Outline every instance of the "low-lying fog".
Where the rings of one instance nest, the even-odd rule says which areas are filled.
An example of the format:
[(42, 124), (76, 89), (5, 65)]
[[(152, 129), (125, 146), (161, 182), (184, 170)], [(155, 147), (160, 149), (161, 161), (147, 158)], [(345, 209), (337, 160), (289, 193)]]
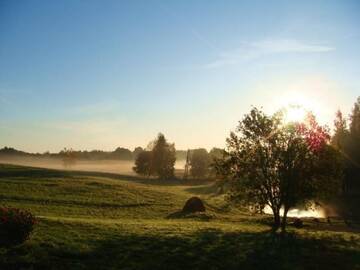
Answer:
[[(7, 158), (1, 158), (0, 163), (19, 165), (25, 166), (64, 170), (65, 169), (72, 170), (87, 171), (94, 171), (101, 172), (114, 173), (126, 175), (135, 175), (132, 169), (134, 165), (134, 161), (114, 160), (79, 160), (75, 162), (75, 164), (67, 168), (65, 168), (62, 159), (48, 158), (26, 157), (22, 158), (14, 157)], [(175, 170), (180, 171), (184, 169), (185, 161), (183, 160), (178, 160), (175, 165)]]

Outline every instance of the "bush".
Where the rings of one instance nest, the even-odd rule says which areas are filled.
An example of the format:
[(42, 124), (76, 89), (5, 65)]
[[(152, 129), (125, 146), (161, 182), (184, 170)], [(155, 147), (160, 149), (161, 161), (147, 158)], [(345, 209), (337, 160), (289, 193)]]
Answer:
[(35, 218), (30, 212), (14, 208), (0, 207), (0, 246), (6, 247), (13, 246), (20, 244), (24, 242), (28, 239), (30, 235), (33, 230), (34, 225), (36, 222)]

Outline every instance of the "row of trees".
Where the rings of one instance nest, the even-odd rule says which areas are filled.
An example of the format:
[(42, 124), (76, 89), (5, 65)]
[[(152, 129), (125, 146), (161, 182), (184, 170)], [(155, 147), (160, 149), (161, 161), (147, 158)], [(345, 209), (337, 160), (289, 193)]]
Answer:
[(353, 108), (349, 119), (346, 119), (343, 115), (341, 111), (336, 112), (336, 118), (334, 122), (335, 130), (333, 138), (332, 136), (331, 144), (337, 149), (341, 152), (342, 157), (343, 165), (345, 169), (345, 179), (343, 187), (343, 193), (350, 193), (356, 191), (360, 192), (360, 181), (355, 181), (360, 177), (359, 173), (360, 161), (360, 97), (359, 97)]
[[(176, 158), (176, 152), (174, 144), (168, 143), (164, 135), (160, 133), (154, 141), (150, 142), (146, 150), (140, 151), (135, 161), (135, 165), (133, 169), (136, 173), (147, 177), (156, 176), (162, 179), (174, 177), (175, 164)], [(214, 148), (209, 152), (203, 148), (188, 150), (184, 156), (186, 160), (185, 168), (189, 168), (189, 173), (192, 178), (206, 178), (215, 176), (215, 172), (212, 166), (216, 158), (220, 158), (223, 153), (223, 149), (218, 148)]]
[[(189, 173), (192, 178), (200, 179), (207, 178), (212, 178), (216, 176), (216, 173), (213, 166), (214, 163), (217, 158), (221, 158), (224, 150), (219, 148), (212, 148), (209, 153), (205, 148), (199, 148), (197, 149), (189, 150), (187, 154), (187, 162), (185, 165), (189, 169)], [(184, 176), (187, 177), (187, 175)]]
[[(5, 147), (0, 149), (0, 158), (34, 157), (41, 158), (53, 158), (64, 159), (68, 154), (69, 149), (77, 160), (122, 160), (131, 161), (136, 159), (139, 153), (146, 150), (139, 146), (131, 150), (127, 148), (122, 147), (118, 147), (113, 151), (93, 150), (89, 151), (85, 150), (84, 151), (71, 149), (72, 148), (65, 148), (57, 153), (43, 152), (45, 153), (30, 153), (18, 150), (11, 147)], [(185, 160), (187, 151), (183, 150), (176, 150), (176, 156), (177, 160)]]

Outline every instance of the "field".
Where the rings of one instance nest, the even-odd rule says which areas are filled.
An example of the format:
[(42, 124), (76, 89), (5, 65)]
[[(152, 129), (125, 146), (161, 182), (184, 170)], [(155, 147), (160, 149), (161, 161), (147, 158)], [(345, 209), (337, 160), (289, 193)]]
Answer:
[[(228, 206), (221, 195), (216, 195), (217, 187), (212, 183), (200, 182), (164, 181), (100, 172), (66, 171), (25, 167), (10, 165), (0, 165), (0, 204), (30, 210), (37, 216), (38, 222), (30, 240), (23, 245), (8, 250), (0, 249), (0, 269), (360, 269), (360, 234), (356, 228), (349, 229), (339, 220), (328, 225), (323, 219), (319, 224), (307, 220), (303, 229), (296, 229), (289, 226), (289, 233), (285, 235), (271, 234), (269, 223), (270, 217), (246, 213)], [(180, 216), (176, 214), (182, 207), (187, 198), (195, 195), (201, 197), (205, 202), (208, 213), (200, 215)]]

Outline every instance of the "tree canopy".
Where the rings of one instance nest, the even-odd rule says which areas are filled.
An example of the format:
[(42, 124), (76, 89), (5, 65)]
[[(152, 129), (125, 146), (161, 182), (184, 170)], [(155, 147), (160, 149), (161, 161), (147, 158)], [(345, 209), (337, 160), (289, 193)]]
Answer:
[[(270, 116), (254, 107), (239, 123), (236, 132), (232, 132), (226, 142), (227, 148), (223, 159), (218, 159), (216, 167), (219, 173), (231, 180), (231, 190), (228, 198), (262, 210), (267, 205), (271, 208), (274, 218), (274, 230), (280, 227), (285, 231), (287, 212), (292, 208), (300, 204), (305, 204), (317, 198), (324, 198), (338, 191), (338, 186), (341, 175), (341, 164), (338, 152), (328, 144), (330, 138), (327, 128), (318, 125), (313, 115), (309, 114), (307, 121), (303, 123), (284, 123), (284, 115), (280, 112)], [(283, 210), (283, 217), (281, 221), (280, 210)]]

